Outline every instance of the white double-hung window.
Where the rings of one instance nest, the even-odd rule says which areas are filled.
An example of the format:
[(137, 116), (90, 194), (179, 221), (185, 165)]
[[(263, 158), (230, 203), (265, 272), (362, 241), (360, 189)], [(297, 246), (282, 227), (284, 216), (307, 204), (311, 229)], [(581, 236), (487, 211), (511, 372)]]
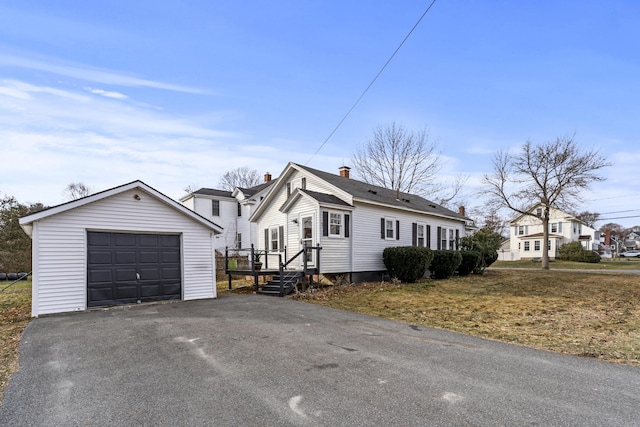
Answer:
[(342, 236), (342, 228), (343, 216), (341, 213), (329, 212), (329, 236), (338, 237)]

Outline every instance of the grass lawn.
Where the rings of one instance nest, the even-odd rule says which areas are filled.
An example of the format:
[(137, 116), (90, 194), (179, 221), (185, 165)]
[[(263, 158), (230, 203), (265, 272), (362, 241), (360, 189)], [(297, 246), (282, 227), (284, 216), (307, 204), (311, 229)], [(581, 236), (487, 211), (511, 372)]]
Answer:
[(533, 270), (529, 271), (489, 270), (482, 276), (471, 276), (440, 281), (430, 280), (415, 284), (374, 283), (326, 288), (310, 295), (298, 295), (293, 298), (332, 307), (396, 320), (413, 324), (450, 330), (481, 337), (567, 354), (592, 357), (608, 361), (640, 366), (640, 275), (583, 273), (575, 272)]
[[(594, 270), (640, 270), (640, 259), (636, 258), (616, 258), (614, 259), (602, 259), (600, 263), (585, 263), (566, 261), (550, 261), (550, 269), (571, 269)], [(517, 261), (497, 261), (489, 268), (523, 268), (540, 269), (541, 263), (530, 260), (519, 260)]]
[[(18, 349), (22, 332), (31, 319), (31, 279), (27, 281), (21, 281), (15, 284), (3, 292), (0, 292), (0, 403), (2, 396), (2, 392), (8, 383), (11, 374), (18, 370)], [(11, 282), (0, 282), (0, 290), (10, 283)]]

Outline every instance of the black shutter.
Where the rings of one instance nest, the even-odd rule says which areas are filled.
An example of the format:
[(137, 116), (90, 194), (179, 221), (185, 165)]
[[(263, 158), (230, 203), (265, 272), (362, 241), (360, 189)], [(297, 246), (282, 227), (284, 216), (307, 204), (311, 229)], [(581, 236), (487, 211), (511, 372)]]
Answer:
[(328, 236), (329, 232), (329, 221), (328, 216), (329, 218), (328, 211), (322, 211), (322, 219), (323, 223), (322, 224), (323, 236)]
[(284, 226), (279, 226), (279, 251), (284, 251)]
[(345, 238), (349, 238), (350, 236), (350, 216), (349, 214), (345, 214), (344, 217), (345, 224), (344, 225), (344, 236)]
[(412, 244), (413, 246), (417, 246), (417, 223), (412, 223)]
[(267, 251), (270, 249), (269, 234), (269, 229), (267, 228), (265, 229), (264, 230), (264, 237), (265, 239), (264, 246)]
[(442, 231), (441, 227), (437, 227), (437, 248), (438, 250), (442, 249), (441, 246), (441, 237)]
[(459, 247), (459, 231), (457, 228), (455, 231), (455, 236), (456, 240), (455, 245), (456, 243), (456, 248), (458, 251)]
[(427, 242), (426, 246), (429, 248), (431, 248), (431, 227), (432, 226), (428, 225), (426, 227), (426, 236)]
[(396, 240), (399, 240), (400, 238), (400, 222), (398, 219), (396, 222)]
[(385, 219), (383, 218), (381, 218), (381, 238), (384, 239), (385, 239)]

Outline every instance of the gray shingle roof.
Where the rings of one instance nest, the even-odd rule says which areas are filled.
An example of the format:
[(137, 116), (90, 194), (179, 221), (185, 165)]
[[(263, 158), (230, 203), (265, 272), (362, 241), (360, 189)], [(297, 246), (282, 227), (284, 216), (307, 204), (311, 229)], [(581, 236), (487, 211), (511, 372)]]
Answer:
[(250, 197), (276, 183), (277, 182), (277, 178), (250, 188), (242, 188), (238, 187), (246, 196)]
[(463, 219), (468, 219), (468, 218), (456, 212), (416, 195), (401, 192), (397, 194), (395, 190), (388, 189), (353, 179), (296, 164), (301, 170), (306, 170), (342, 190), (352, 195), (354, 198), (381, 204), (415, 210), (438, 215)]
[(307, 190), (297, 190), (308, 195), (320, 203), (326, 203), (335, 205), (351, 207), (351, 205), (334, 195)]
[(228, 191), (215, 189), (206, 188), (202, 188), (192, 193), (195, 194), (206, 195), (210, 196), (221, 197), (232, 198), (232, 192)]

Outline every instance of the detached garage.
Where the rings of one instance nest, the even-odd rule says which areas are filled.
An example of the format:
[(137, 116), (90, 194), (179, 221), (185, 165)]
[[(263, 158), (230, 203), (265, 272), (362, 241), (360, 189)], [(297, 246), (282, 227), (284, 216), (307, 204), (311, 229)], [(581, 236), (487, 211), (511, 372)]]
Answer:
[(216, 297), (214, 235), (222, 232), (220, 227), (140, 181), (131, 183), (35, 213), (20, 219), (20, 225), (33, 240), (33, 266), (32, 315), (36, 317), (43, 314), (85, 310), (94, 307), (174, 299), (186, 300)]

